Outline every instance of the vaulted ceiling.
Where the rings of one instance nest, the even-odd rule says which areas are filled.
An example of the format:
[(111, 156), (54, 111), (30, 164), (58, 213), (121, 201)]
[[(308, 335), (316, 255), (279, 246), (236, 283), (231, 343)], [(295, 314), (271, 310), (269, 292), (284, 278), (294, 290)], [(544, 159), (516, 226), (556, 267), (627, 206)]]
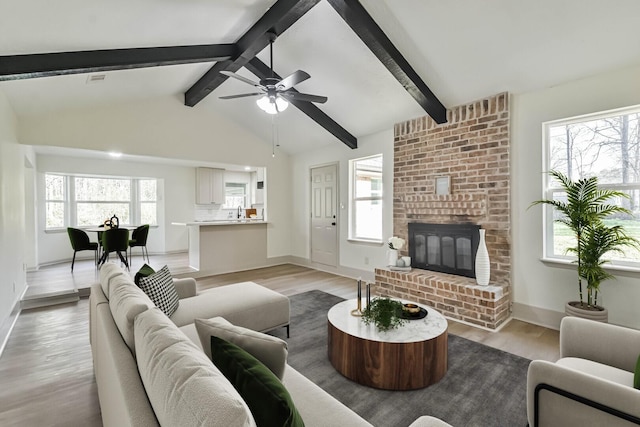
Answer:
[[(318, 105), (319, 113), (356, 138), (392, 127), (394, 123), (427, 113), (403, 85), (368, 48), (338, 12), (341, 5), (356, 7), (359, 2), (330, 0), (292, 2), (268, 0), (144, 0), (130, 1), (60, 0), (53, 2), (0, 0), (4, 3), (0, 17), (0, 56), (94, 50), (199, 45), (213, 45), (210, 55), (224, 55), (224, 45), (236, 46), (272, 7), (287, 3), (299, 8), (310, 7), (290, 22), (280, 22), (274, 27), (280, 35), (274, 44), (274, 70), (283, 77), (298, 69), (306, 70), (312, 77), (295, 87), (300, 91), (329, 97), (327, 104)], [(418, 81), (422, 81), (446, 108), (503, 91), (521, 93), (640, 63), (640, 4), (633, 0), (543, 0), (532, 2), (505, 0), (456, 0), (444, 2), (436, 0), (360, 0), (365, 9), (415, 71)], [(194, 86), (209, 70), (223, 67), (219, 61), (104, 71), (106, 77), (103, 83), (88, 84), (86, 73), (5, 81), (0, 84), (19, 116), (47, 113), (54, 110), (118, 104), (157, 97), (177, 97), (188, 104), (228, 118), (269, 141), (270, 118), (256, 106), (253, 98), (221, 100), (217, 97), (246, 92), (249, 86), (232, 79), (221, 80), (212, 92), (197, 102), (190, 102)], [(343, 141), (297, 108), (290, 108), (280, 115), (281, 148), (292, 153)], [(269, 64), (268, 48), (254, 44), (259, 52), (248, 68), (238, 68), (238, 73), (255, 80), (261, 63)], [(144, 61), (144, 56), (135, 51), (130, 61)], [(256, 53), (249, 50), (248, 59), (238, 61), (243, 65)]]

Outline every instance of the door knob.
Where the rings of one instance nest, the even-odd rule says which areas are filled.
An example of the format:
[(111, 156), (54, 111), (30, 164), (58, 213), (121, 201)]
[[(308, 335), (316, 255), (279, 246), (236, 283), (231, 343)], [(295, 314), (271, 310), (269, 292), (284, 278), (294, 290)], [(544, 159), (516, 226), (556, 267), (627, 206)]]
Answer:
[(331, 225), (334, 226), (336, 225), (336, 222), (332, 222)]

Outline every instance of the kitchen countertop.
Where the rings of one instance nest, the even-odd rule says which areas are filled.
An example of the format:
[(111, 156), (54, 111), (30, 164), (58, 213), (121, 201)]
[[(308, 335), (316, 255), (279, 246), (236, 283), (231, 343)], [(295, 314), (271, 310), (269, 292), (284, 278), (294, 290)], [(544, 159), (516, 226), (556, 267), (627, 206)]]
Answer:
[(241, 225), (267, 224), (267, 221), (259, 219), (249, 219), (247, 220), (243, 219), (239, 220), (235, 219), (228, 220), (201, 221), (185, 222), (172, 222), (171, 225), (186, 226), (218, 226)]

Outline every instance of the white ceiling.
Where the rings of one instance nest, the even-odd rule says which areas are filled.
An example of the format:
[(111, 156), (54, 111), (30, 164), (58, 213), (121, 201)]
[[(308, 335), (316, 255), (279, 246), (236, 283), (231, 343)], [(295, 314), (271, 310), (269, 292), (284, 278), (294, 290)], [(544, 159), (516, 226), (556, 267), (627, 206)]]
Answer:
[[(633, 0), (448, 0), (360, 0), (365, 7), (443, 104), (450, 107), (504, 91), (523, 93), (640, 63), (640, 2)], [(1, 0), (0, 55), (115, 48), (227, 43), (234, 42), (273, 4), (275, 0), (114, 0), (107, 2), (96, 0), (19, 1)], [(300, 68), (313, 77), (295, 87), (302, 92), (328, 96), (329, 101), (319, 107), (358, 138), (391, 127), (394, 123), (426, 114), (348, 27), (326, 1), (322, 1), (276, 40), (274, 47), (274, 68), (282, 77)], [(192, 64), (108, 72), (104, 83), (86, 85), (87, 75), (74, 75), (14, 81), (0, 83), (18, 115), (42, 114), (53, 110), (125, 103), (130, 101), (183, 93), (213, 64)], [(270, 117), (259, 110), (252, 99), (218, 100), (220, 96), (254, 91), (246, 84), (230, 79), (195, 107), (212, 110), (238, 123), (270, 143)], [(293, 153), (340, 142), (292, 106), (279, 117), (279, 133), (282, 150)], [(258, 56), (268, 65), (268, 50)], [(244, 76), (255, 79), (247, 70), (240, 70)]]

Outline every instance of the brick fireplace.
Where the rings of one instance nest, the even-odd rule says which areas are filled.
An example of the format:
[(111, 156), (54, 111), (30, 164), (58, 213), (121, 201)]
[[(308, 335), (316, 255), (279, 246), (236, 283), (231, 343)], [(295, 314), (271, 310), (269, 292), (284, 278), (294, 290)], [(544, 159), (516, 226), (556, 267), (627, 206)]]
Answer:
[[(486, 241), (491, 267), (490, 286), (476, 286), (475, 279), (443, 273), (416, 269), (406, 273), (376, 268), (376, 293), (420, 302), (434, 307), (448, 317), (492, 329), (499, 327), (510, 316), (511, 286), (510, 202), (510, 172), (509, 97), (506, 92), (495, 96), (447, 110), (447, 123), (440, 125), (427, 116), (396, 124), (394, 131), (394, 154), (393, 221), (394, 235), (404, 238), (408, 242), (408, 223), (477, 224), (486, 230)], [(435, 194), (436, 177), (450, 177), (450, 194)], [(408, 248), (404, 247), (402, 255), (408, 255)]]

